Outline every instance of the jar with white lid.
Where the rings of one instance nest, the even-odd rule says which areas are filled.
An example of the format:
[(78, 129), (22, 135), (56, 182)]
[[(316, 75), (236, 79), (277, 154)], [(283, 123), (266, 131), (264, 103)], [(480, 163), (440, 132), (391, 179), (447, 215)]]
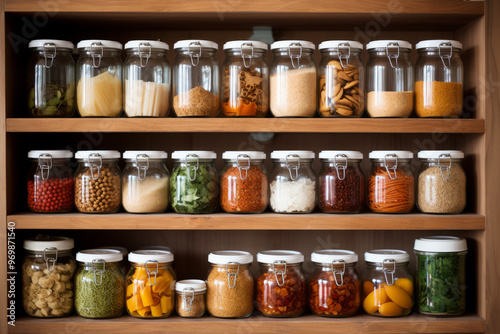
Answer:
[(127, 261), (129, 252), (127, 248), (119, 246), (101, 246), (103, 247), (98, 247), (94, 249), (103, 250), (109, 250), (109, 251), (121, 253), (123, 258), (121, 262), (120, 261), (120, 266), (122, 269), (122, 271), (127, 274), (130, 268), (129, 262)]
[(124, 64), (123, 78), (124, 82), (124, 108), (125, 114), (129, 117), (163, 117), (167, 116), (170, 106), (171, 68), (166, 56), (169, 49), (169, 44), (160, 41), (146, 40), (133, 40), (125, 43), (125, 48), (127, 55)]
[(121, 58), (122, 44), (114, 41), (102, 40), (84, 40), (79, 42), (77, 46), (79, 53), (79, 57), (76, 64), (77, 73), (77, 103), (80, 116), (85, 117), (119, 117), (122, 111), (122, 62)]
[(316, 208), (316, 176), (311, 165), (315, 157), (315, 153), (311, 151), (284, 151), (280, 150), (271, 152), (271, 157), (273, 164), (270, 179), (270, 206), (273, 211), (279, 213), (310, 213)]
[(367, 74), (367, 112), (372, 117), (409, 117), (413, 111), (414, 101), (414, 89), (413, 66), (410, 57), (410, 53), (412, 46), (409, 42), (400, 40), (377, 40), (367, 44), (366, 48), (369, 54), (369, 58), (366, 66)]
[(175, 113), (178, 117), (195, 116), (205, 116), (216, 117), (219, 109), (219, 67), (216, 55), (218, 48), (217, 43), (205, 40), (182, 40), (174, 43), (174, 48), (176, 56), (173, 68), (173, 108)]
[(74, 45), (68, 41), (49, 39), (30, 40), (29, 47), (31, 54), (28, 65), (28, 110), (31, 116), (36, 117), (72, 117), (75, 110), (75, 63), (72, 56)]
[(207, 289), (205, 280), (189, 279), (188, 280), (177, 281), (175, 288), (176, 292), (176, 311), (179, 316), (187, 318), (198, 318), (204, 316), (206, 309), (206, 295)]
[(366, 313), (376, 316), (385, 317), (397, 317), (406, 316), (410, 314), (413, 307), (414, 296), (414, 289), (413, 278), (409, 270), (408, 266), (410, 258), (407, 251), (387, 249), (382, 249), (365, 252), (366, 269), (363, 278), (363, 307)]
[(317, 72), (316, 65), (312, 56), (316, 46), (311, 42), (299, 40), (284, 40), (275, 42), (270, 46), (273, 53), (273, 59), (271, 64), (270, 85), (270, 109), (272, 114), (276, 117), (313, 117), (317, 109)]
[(321, 52), (322, 57), (319, 66), (319, 115), (325, 117), (361, 117), (364, 110), (364, 67), (360, 55), (363, 49), (363, 45), (355, 41), (337, 40), (323, 41), (318, 48)]

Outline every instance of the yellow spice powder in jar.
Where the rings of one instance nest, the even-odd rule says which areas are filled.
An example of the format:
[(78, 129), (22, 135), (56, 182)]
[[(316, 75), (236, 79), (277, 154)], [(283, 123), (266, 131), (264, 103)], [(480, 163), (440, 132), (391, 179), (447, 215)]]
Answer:
[(415, 110), (418, 117), (449, 117), (451, 118), (460, 116), (463, 108), (463, 85), (460, 83), (452, 82), (430, 81), (417, 81), (415, 84)]

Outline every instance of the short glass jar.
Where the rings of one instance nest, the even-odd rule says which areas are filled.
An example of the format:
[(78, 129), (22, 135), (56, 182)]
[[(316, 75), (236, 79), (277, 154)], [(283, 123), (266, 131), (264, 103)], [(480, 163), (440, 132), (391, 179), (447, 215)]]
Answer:
[(176, 311), (179, 316), (187, 318), (198, 318), (204, 316), (206, 309), (206, 297), (207, 291), (206, 282), (202, 280), (191, 279), (187, 280), (178, 281), (175, 286), (176, 294)]

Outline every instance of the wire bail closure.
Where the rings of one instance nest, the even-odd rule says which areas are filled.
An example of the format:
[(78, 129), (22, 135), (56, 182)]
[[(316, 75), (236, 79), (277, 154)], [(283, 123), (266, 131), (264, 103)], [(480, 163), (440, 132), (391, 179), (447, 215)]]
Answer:
[[(140, 43), (138, 47), (139, 50), (140, 66), (143, 68), (147, 66), (149, 59), (151, 56), (151, 47), (150, 43)], [(146, 50), (141, 51), (141, 47), (145, 49)], [(145, 60), (145, 63), (142, 62)]]
[(138, 154), (136, 157), (136, 161), (138, 173), (138, 177), (141, 181), (145, 179), (147, 171), (149, 168), (149, 156), (145, 154)]
[[(96, 286), (100, 286), (102, 283), (102, 277), (105, 271), (106, 265), (106, 264), (105, 260), (101, 259), (96, 259), (92, 260), (92, 270), (94, 273), (94, 282)], [(95, 264), (102, 264), (102, 269), (99, 269), (95, 267)], [(100, 274), (99, 278), (100, 278), (98, 283), (97, 275), (98, 272)]]
[[(345, 285), (344, 284), (344, 280), (343, 282), (345, 271), (346, 265), (344, 260), (333, 260), (332, 263), (332, 272), (334, 276), (336, 285), (339, 286)], [(342, 270), (335, 269), (335, 267), (336, 263), (337, 265), (342, 264)], [(340, 277), (340, 281), (339, 283), (339, 279)]]
[[(190, 155), (186, 155), (185, 161), (188, 171), (188, 177), (190, 181), (192, 181), (196, 180), (197, 175), (197, 171), (199, 168), (199, 159), (197, 155), (195, 154), (188, 154)], [(188, 160), (191, 158), (196, 161), (196, 165), (191, 165)], [(191, 177), (191, 174), (193, 174), (193, 177)]]
[[(103, 57), (103, 46), (101, 42), (94, 42), (96, 43), (92, 43), (90, 47), (90, 51), (93, 61), (93, 67), (95, 68), (99, 68)], [(96, 65), (96, 57), (98, 61)], [(95, 51), (99, 51), (98, 53)]]
[[(254, 57), (254, 47), (252, 43), (243, 43), (240, 48), (241, 54), (242, 60), (243, 58), (243, 63), (245, 68), (249, 68), (251, 66), (253, 57)], [(250, 48), (251, 53), (246, 55), (245, 55), (243, 47)], [(246, 61), (247, 59), (249, 60), (248, 65), (247, 65)]]
[[(292, 181), (294, 181), (298, 179), (300, 166), (300, 159), (299, 155), (295, 154), (290, 154), (286, 156), (285, 160), (287, 169), (289, 170), (290, 177)], [(293, 159), (297, 159), (297, 164), (294, 165), (290, 164), (290, 160), (293, 158)], [(292, 170), (295, 171), (295, 175), (293, 175)]]
[[(192, 65), (194, 66), (198, 66), (200, 60), (202, 47), (200, 42), (191, 42), (188, 47), (188, 52), (190, 56)], [(198, 48), (198, 53), (195, 54), (192, 48)]]
[[(148, 277), (149, 282), (151, 286), (155, 286), (157, 282), (157, 275), (159, 271), (159, 264), (157, 260), (147, 260), (146, 262), (145, 260), (144, 266), (146, 270)], [(156, 264), (156, 270), (149, 270), (148, 268), (148, 264)], [(154, 273), (154, 283), (151, 282), (151, 278)]]
[[(278, 286), (283, 286), (285, 282), (285, 277), (287, 265), (286, 261), (279, 260), (275, 260), (272, 265), (272, 269), (275, 275), (275, 276)], [(275, 265), (284, 265), (284, 270), (277, 270), (275, 269)], [(279, 275), (281, 278), (281, 283), (279, 277)]]
[(191, 286), (190, 288), (184, 288), (182, 292), (183, 306), (182, 308), (187, 312), (190, 312), (191, 310), (194, 298), (194, 290)]
[[(339, 44), (336, 49), (337, 49), (338, 57), (342, 68), (346, 69), (349, 65), (349, 60), (351, 52), (350, 44), (348, 43), (339, 43)], [(347, 49), (347, 54), (344, 50), (344, 53), (342, 53), (341, 49)], [(345, 66), (344, 64), (343, 60), (344, 62), (345, 60)]]
[(394, 283), (394, 275), (396, 268), (396, 261), (393, 259), (385, 259), (383, 262), (383, 270), (386, 281), (388, 285), (393, 285)]
[[(444, 181), (448, 181), (450, 177), (450, 172), (452, 165), (452, 161), (451, 163), (452, 158), (450, 154), (440, 154), (438, 158), (438, 168), (440, 169), (442, 177)], [(449, 161), (448, 165), (446, 165), (442, 164), (442, 159), (448, 159)], [(445, 170), (446, 172), (446, 177), (445, 174)]]
[[(390, 179), (394, 180), (397, 179), (398, 158), (399, 157), (395, 154), (387, 154), (384, 158), (384, 166), (390, 178)], [(387, 162), (387, 158), (394, 158), (395, 160), (394, 166), (392, 167), (388, 167)], [(391, 171), (390, 171), (391, 169), (394, 173), (394, 176), (391, 175)]]
[[(396, 42), (391, 42), (393, 43), (388, 43), (386, 47), (386, 54), (389, 60), (391, 67), (394, 69), (398, 68), (398, 60), (400, 52), (399, 44)], [(397, 50), (397, 53), (392, 52), (391, 53), (390, 48)], [(393, 59), (395, 64), (394, 66), (393, 61)]]
[[(56, 43), (44, 43), (43, 48), (43, 53), (45, 61), (44, 67), (47, 68), (51, 68), (53, 64), (54, 59), (56, 56), (57, 52), (57, 48), (55, 44)], [(50, 64), (48, 64), (48, 59), (50, 59)], [(52, 50), (49, 50), (49, 48), (52, 48)]]
[[(347, 155), (343, 154), (336, 154), (334, 158), (334, 164), (337, 174), (339, 180), (344, 180), (346, 175), (346, 171), (348, 164), (348, 159)], [(337, 160), (338, 158), (342, 158), (344, 159), (344, 163), (342, 164), (338, 163)], [(342, 177), (341, 175), (342, 173)]]
[[(241, 263), (235, 262), (230, 262), (226, 263), (226, 270), (228, 277), (228, 285), (231, 289), (235, 287), (237, 278), (239, 274), (240, 264)], [(230, 273), (230, 270), (229, 265), (237, 265), (236, 273)], [(232, 277), (232, 282), (231, 280)]]
[[(237, 157), (237, 165), (239, 172), (241, 181), (242, 180), (246, 180), (248, 176), (248, 171), (251, 165), (251, 161), (249, 156), (245, 154), (239, 154)], [(242, 162), (244, 159), (246, 162), (246, 164), (241, 164), (240, 162), (240, 158)], [(244, 172), (243, 174), (242, 172), (243, 170)]]
[(52, 156), (49, 154), (41, 154), (38, 159), (38, 164), (40, 168), (41, 172), (41, 176), (42, 180), (46, 180), (49, 178), (51, 167), (52, 169)]
[[(102, 167), (102, 156), (99, 154), (93, 153), (89, 155), (88, 159), (90, 167), (91, 176), (93, 180), (95, 180), (99, 179), (100, 173), (100, 171)], [(97, 176), (94, 175), (97, 170)]]
[[(48, 247), (50, 248), (45, 248), (43, 252), (44, 259), (46, 262), (47, 269), (49, 272), (50, 273), (54, 272), (56, 263), (57, 263), (58, 253), (58, 252), (57, 248), (53, 247)], [(54, 252), (55, 250), (55, 257), (49, 257), (47, 256), (47, 252)], [(52, 264), (52, 268), (51, 266)]]
[[(442, 42), (444, 43), (440, 43), (438, 47), (439, 55), (444, 66), (447, 69), (451, 67), (451, 58), (453, 54), (453, 50), (451, 42)], [(442, 49), (449, 49), (449, 53), (447, 54), (442, 54)]]
[[(288, 47), (288, 53), (291, 60), (292, 66), (294, 68), (298, 68), (300, 65), (300, 60), (302, 56), (302, 47), (300, 43), (290, 43)], [(292, 48), (298, 49), (298, 54), (294, 56), (292, 53)], [(294, 59), (296, 59), (296, 64), (294, 63)]]

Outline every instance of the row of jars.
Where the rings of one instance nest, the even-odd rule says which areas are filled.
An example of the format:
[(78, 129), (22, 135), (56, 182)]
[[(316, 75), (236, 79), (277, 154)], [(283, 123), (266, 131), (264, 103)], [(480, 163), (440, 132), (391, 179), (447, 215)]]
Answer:
[(34, 117), (71, 117), (77, 108), (81, 117), (119, 117), (123, 109), (128, 117), (166, 117), (172, 105), (176, 116), (217, 116), (220, 109), (225, 116), (264, 117), (270, 111), (276, 117), (313, 117), (317, 112), (323, 117), (360, 117), (366, 109), (370, 117), (409, 117), (415, 109), (417, 117), (460, 117), (463, 105), (463, 64), (460, 57), (462, 43), (452, 40), (424, 40), (416, 45), (419, 55), (414, 71), (409, 55), (412, 47), (409, 42), (398, 40), (377, 40), (367, 44), (369, 59), (365, 69), (360, 57), (364, 45), (354, 41), (335, 40), (322, 42), (319, 46), (322, 56), (318, 67), (313, 60), (314, 44), (308, 41), (296, 40), (277, 41), (270, 46), (274, 56), (270, 69), (264, 60), (269, 45), (258, 41), (231, 41), (224, 44), (226, 58), (222, 70), (222, 86), (216, 54), (219, 45), (207, 40), (184, 40), (174, 43), (176, 57), (172, 72), (166, 57), (169, 45), (159, 41), (133, 40), (125, 44), (127, 56), (124, 64), (121, 59), (122, 43), (104, 40), (85, 40), (78, 43), (79, 57), (75, 67), (72, 55), (74, 45), (69, 41), (51, 40), (34, 40), (29, 43), (32, 54), (29, 66), (29, 111)]
[(73, 239), (61, 237), (40, 237), (25, 240), (26, 257), (23, 262), (23, 306), (28, 315), (38, 317), (61, 317), (71, 314), (73, 307), (80, 316), (88, 318), (110, 318), (119, 316), (125, 311), (136, 318), (166, 318), (175, 310), (179, 316), (193, 318), (202, 317), (207, 310), (211, 316), (223, 318), (243, 318), (251, 315), (255, 308), (266, 317), (299, 317), (308, 306), (314, 314), (327, 317), (348, 317), (359, 313), (361, 308), (370, 315), (389, 317), (408, 316), (412, 310), (415, 302), (420, 313), (432, 315), (461, 315), (465, 309), (465, 256), (467, 252), (466, 239), (440, 236), (416, 239), (414, 248), (417, 258), (417, 283), (414, 289), (414, 280), (408, 268), (410, 257), (406, 251), (385, 249), (368, 251), (364, 255), (367, 267), (362, 278), (355, 269), (359, 257), (354, 251), (332, 249), (315, 251), (310, 255), (315, 268), (310, 278), (306, 280), (302, 267), (304, 255), (298, 251), (280, 250), (261, 251), (256, 255), (261, 270), (255, 280), (251, 270), (253, 255), (244, 251), (221, 251), (210, 253), (208, 259), (211, 266), (206, 280), (189, 279), (177, 282), (172, 265), (175, 256), (166, 250), (139, 250), (127, 254), (130, 267), (125, 277), (120, 264), (123, 260), (123, 253), (110, 249), (91, 249), (78, 252), (75, 260), (72, 255)]

